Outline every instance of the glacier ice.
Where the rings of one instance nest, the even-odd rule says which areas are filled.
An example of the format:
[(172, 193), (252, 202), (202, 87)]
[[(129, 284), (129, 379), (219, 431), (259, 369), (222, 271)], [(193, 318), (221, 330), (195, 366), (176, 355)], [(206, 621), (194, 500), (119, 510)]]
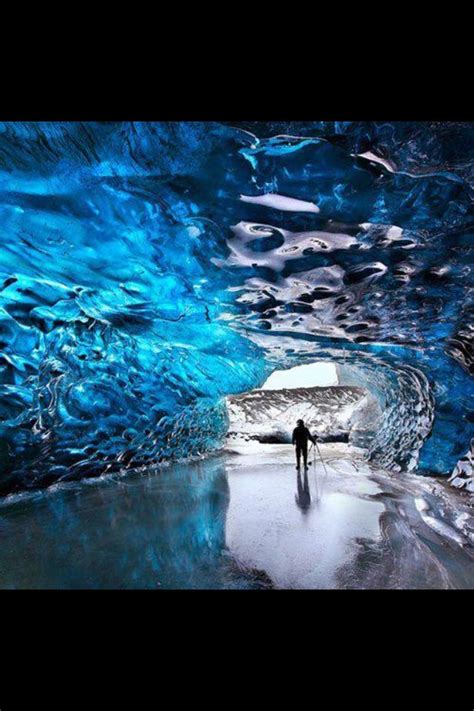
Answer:
[(350, 441), (354, 446), (364, 447), (367, 441), (372, 440), (381, 416), (380, 407), (377, 400), (368, 392), (360, 388), (339, 386), (327, 386), (329, 387), (285, 388), (275, 390), (262, 389), (227, 398), (227, 407), (229, 418), (228, 438), (238, 440), (242, 437), (262, 442), (291, 443), (293, 430), (298, 419), (303, 419), (306, 425), (313, 434), (317, 434), (321, 441)]
[(367, 122), (261, 123), (8, 123), (0, 125), (0, 493), (198, 454), (220, 446), (228, 427), (225, 396), (259, 388), (273, 370), (325, 359), (337, 363), (343, 384), (366, 388), (378, 399), (384, 419), (370, 445), (370, 456), (388, 468), (450, 473), (469, 445), (474, 417), (471, 392), (473, 371), (472, 220), (474, 125), (466, 123)]
[(453, 486), (460, 489), (464, 489), (474, 494), (474, 438), (471, 440), (468, 452), (457, 462), (449, 479)]

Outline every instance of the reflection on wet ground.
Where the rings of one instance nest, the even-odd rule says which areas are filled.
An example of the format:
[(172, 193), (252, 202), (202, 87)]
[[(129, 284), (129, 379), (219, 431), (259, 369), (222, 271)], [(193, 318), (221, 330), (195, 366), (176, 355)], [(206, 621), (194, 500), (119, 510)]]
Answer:
[(297, 476), (297, 493), (295, 496), (295, 500), (298, 506), (303, 512), (308, 511), (311, 505), (311, 495), (309, 485), (308, 473), (308, 469), (304, 468), (303, 476), (301, 475), (301, 471), (302, 470), (298, 469)]
[(157, 471), (56, 486), (47, 491), (4, 500), (0, 506), (0, 586), (4, 588), (254, 588), (409, 587), (474, 587), (472, 516), (463, 498), (436, 481), (414, 476), (392, 476), (373, 470), (344, 445), (324, 445), (325, 471), (317, 460), (307, 471), (295, 471), (292, 448), (285, 445), (254, 445), (221, 453), (204, 460)]
[(256, 572), (239, 568), (224, 549), (226, 515), (229, 501), (229, 487), (222, 459), (211, 458), (205, 461), (165, 469), (160, 472), (85, 482), (26, 498), (0, 508), (0, 583), (2, 587), (32, 588), (195, 588), (250, 587), (268, 585), (268, 581)]

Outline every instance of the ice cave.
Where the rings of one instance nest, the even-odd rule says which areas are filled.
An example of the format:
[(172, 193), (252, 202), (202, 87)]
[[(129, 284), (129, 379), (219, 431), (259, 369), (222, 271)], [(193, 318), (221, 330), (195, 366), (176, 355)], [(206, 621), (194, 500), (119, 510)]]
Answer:
[[(329, 122), (7, 123), (0, 125), (0, 346), (0, 496), (195, 458), (220, 449), (240, 416), (251, 435), (253, 417), (263, 428), (262, 441), (286, 441), (283, 408), (298, 410), (298, 388), (264, 388), (271, 374), (317, 363), (331, 364), (338, 382), (327, 386), (332, 404), (338, 387), (337, 412), (329, 416), (322, 400), (313, 414), (327, 435), (351, 439), (365, 448), (367, 460), (398, 476), (408, 472), (446, 478), (467, 494), (474, 493), (472, 396), (474, 305), (472, 293), (474, 129), (473, 123)], [(258, 415), (259, 402), (277, 414), (265, 427)], [(285, 403), (271, 399), (276, 391), (287, 392)]]

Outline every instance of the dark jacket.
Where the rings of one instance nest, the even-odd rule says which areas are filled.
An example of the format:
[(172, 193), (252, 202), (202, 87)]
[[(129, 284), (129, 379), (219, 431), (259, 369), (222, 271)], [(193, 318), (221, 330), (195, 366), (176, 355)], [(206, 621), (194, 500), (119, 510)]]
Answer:
[(312, 436), (307, 427), (303, 426), (303, 427), (298, 426), (293, 430), (292, 441), (293, 445), (297, 445), (298, 447), (302, 447), (307, 446), (308, 439), (314, 444), (316, 439)]

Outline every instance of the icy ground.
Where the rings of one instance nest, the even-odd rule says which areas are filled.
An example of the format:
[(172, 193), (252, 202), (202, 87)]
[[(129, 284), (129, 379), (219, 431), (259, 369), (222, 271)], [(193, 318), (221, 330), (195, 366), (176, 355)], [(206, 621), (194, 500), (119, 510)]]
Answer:
[(468, 496), (453, 489), (444, 480), (385, 473), (364, 462), (361, 451), (339, 444), (320, 445), (328, 469), (326, 475), (320, 462), (298, 481), (290, 445), (263, 445), (251, 442), (229, 445), (227, 450), (202, 460), (163, 469), (56, 485), (45, 491), (6, 497), (0, 505), (0, 586), (4, 588), (466, 588), (474, 588), (474, 519)]
[(265, 571), (278, 588), (474, 588), (474, 512), (467, 497), (454, 493), (443, 480), (412, 475), (392, 474), (378, 470), (363, 460), (362, 451), (339, 443), (319, 445), (326, 464), (326, 474), (319, 460), (308, 469), (307, 484), (302, 473), (298, 480), (292, 447), (287, 445), (260, 445), (251, 442), (232, 447), (238, 454), (226, 464), (231, 494), (226, 529), (226, 543), (233, 556), (243, 563)]

